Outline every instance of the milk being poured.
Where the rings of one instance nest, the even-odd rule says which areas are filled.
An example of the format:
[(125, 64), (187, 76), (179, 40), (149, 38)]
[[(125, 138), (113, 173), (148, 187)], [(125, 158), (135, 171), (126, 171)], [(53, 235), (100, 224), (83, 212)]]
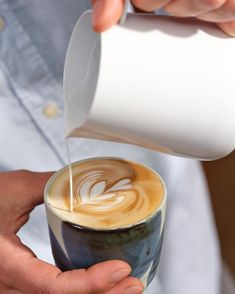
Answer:
[(69, 141), (68, 137), (65, 141), (67, 157), (69, 169), (69, 174), (70, 190), (70, 211), (73, 212), (73, 198), (74, 200), (73, 193), (73, 177), (72, 173), (71, 158), (69, 146)]

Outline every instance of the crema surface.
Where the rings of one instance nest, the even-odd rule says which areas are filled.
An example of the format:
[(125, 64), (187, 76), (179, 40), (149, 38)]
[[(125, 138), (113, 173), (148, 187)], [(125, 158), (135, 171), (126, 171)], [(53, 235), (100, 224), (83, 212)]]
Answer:
[(65, 220), (83, 226), (100, 229), (123, 227), (137, 223), (145, 219), (149, 216), (161, 205), (164, 195), (164, 188), (161, 180), (158, 175), (148, 168), (140, 164), (120, 159), (106, 158), (100, 158), (96, 159), (91, 159), (72, 164), (73, 182), (73, 212), (70, 212), (70, 194), (69, 173), (68, 168), (58, 173), (56, 178), (49, 187), (47, 199), (53, 210)]

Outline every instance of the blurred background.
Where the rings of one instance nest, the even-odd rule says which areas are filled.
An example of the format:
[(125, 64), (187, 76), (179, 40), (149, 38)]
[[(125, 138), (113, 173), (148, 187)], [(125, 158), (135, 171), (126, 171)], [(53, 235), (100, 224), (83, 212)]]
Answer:
[(216, 223), (221, 246), (221, 252), (224, 262), (223, 285), (223, 290), (222, 294), (235, 294), (235, 151), (232, 154), (222, 159), (210, 162), (203, 162), (203, 167), (206, 174), (211, 195), (212, 206), (213, 206)]

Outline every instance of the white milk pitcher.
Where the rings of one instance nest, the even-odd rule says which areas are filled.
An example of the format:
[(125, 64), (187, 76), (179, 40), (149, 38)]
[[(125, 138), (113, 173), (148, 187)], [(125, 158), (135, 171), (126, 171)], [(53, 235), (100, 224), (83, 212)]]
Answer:
[(66, 119), (66, 137), (85, 137), (133, 144), (171, 154), (206, 160), (210, 160), (222, 157), (233, 151), (235, 146), (235, 38), (228, 37), (214, 25), (205, 23), (168, 17), (142, 14), (129, 14), (124, 25), (117, 24), (104, 33), (100, 34), (93, 31), (91, 22), (92, 14), (90, 10), (81, 16), (74, 29), (69, 46), (66, 58), (64, 81), (65, 111)]

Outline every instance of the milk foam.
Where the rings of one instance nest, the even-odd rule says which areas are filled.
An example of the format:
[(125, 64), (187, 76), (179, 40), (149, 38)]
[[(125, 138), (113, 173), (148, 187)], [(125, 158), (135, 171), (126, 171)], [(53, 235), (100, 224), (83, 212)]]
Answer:
[(68, 169), (64, 169), (57, 177), (51, 185), (48, 191), (48, 201), (54, 211), (60, 215), (63, 219), (76, 224), (94, 228), (105, 228), (123, 227), (140, 222), (149, 216), (161, 205), (164, 195), (164, 188), (159, 176), (145, 166), (132, 162), (114, 158), (97, 158), (83, 161), (72, 165), (73, 181), (73, 212), (70, 212), (70, 190)]

